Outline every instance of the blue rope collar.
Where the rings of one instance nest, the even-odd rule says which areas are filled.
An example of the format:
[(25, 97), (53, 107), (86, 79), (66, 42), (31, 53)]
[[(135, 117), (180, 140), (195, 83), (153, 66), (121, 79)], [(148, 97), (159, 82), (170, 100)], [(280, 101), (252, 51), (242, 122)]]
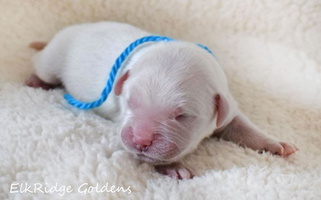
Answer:
[[(135, 48), (140, 45), (147, 42), (153, 42), (166, 41), (164, 42), (176, 41), (173, 39), (168, 37), (162, 36), (148, 36), (138, 39), (129, 45), (120, 55), (116, 60), (110, 72), (108, 81), (104, 89), (101, 94), (100, 98), (94, 101), (90, 102), (82, 102), (74, 98), (69, 94), (65, 94), (64, 97), (70, 105), (71, 105), (80, 109), (88, 110), (94, 108), (99, 107), (107, 98), (113, 87), (114, 82), (118, 71), (126, 59)], [(211, 50), (207, 47), (203, 45), (199, 44), (196, 44), (200, 47), (204, 49), (210, 53), (210, 54), (214, 55)]]

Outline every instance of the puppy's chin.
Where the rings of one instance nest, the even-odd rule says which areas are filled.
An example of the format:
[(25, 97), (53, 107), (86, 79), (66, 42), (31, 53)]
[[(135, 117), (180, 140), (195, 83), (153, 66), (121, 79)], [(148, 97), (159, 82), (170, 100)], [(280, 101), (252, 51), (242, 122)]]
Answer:
[(147, 162), (153, 165), (163, 165), (172, 163), (176, 161), (178, 159), (172, 159), (164, 160), (152, 158), (142, 154), (135, 154), (134, 152), (135, 157), (140, 160), (146, 162)]
[(141, 154), (135, 154), (135, 157), (140, 160), (146, 162), (150, 163), (155, 165), (163, 163), (169, 163), (165, 161), (152, 158), (146, 156)]

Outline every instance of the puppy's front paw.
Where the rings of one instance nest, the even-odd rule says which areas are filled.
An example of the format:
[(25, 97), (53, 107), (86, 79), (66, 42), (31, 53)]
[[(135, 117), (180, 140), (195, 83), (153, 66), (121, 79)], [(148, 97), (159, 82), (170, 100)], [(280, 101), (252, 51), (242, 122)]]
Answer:
[(278, 155), (283, 157), (287, 157), (292, 154), (299, 150), (298, 149), (296, 146), (295, 146), (291, 144), (283, 142), (269, 142), (265, 147), (263, 150), (264, 151), (268, 151), (272, 153), (273, 154)]
[(172, 164), (170, 165), (166, 165), (156, 166), (155, 169), (160, 173), (174, 178), (181, 179), (189, 179), (193, 178), (194, 175), (192, 174), (191, 170), (190, 170), (184, 166), (180, 164)]
[(280, 144), (283, 148), (283, 150), (281, 154), (277, 154), (283, 157), (286, 157), (294, 153), (299, 150), (297, 147), (291, 144), (283, 142), (279, 142)]

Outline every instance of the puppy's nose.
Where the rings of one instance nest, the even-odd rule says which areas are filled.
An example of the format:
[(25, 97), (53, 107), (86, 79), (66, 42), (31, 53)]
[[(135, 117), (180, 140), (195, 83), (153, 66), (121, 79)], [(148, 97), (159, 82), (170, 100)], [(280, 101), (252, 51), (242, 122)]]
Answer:
[(133, 141), (136, 145), (135, 148), (140, 151), (147, 151), (149, 147), (152, 143), (152, 137), (145, 137), (137, 136), (137, 135), (133, 137)]

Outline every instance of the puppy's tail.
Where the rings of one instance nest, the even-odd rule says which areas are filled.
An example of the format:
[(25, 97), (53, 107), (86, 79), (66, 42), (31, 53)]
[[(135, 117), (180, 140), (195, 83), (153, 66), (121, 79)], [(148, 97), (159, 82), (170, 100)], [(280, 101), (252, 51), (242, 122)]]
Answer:
[(29, 45), (29, 47), (38, 51), (40, 51), (44, 49), (46, 47), (47, 43), (46, 42), (34, 41), (36, 42), (31, 42)]

